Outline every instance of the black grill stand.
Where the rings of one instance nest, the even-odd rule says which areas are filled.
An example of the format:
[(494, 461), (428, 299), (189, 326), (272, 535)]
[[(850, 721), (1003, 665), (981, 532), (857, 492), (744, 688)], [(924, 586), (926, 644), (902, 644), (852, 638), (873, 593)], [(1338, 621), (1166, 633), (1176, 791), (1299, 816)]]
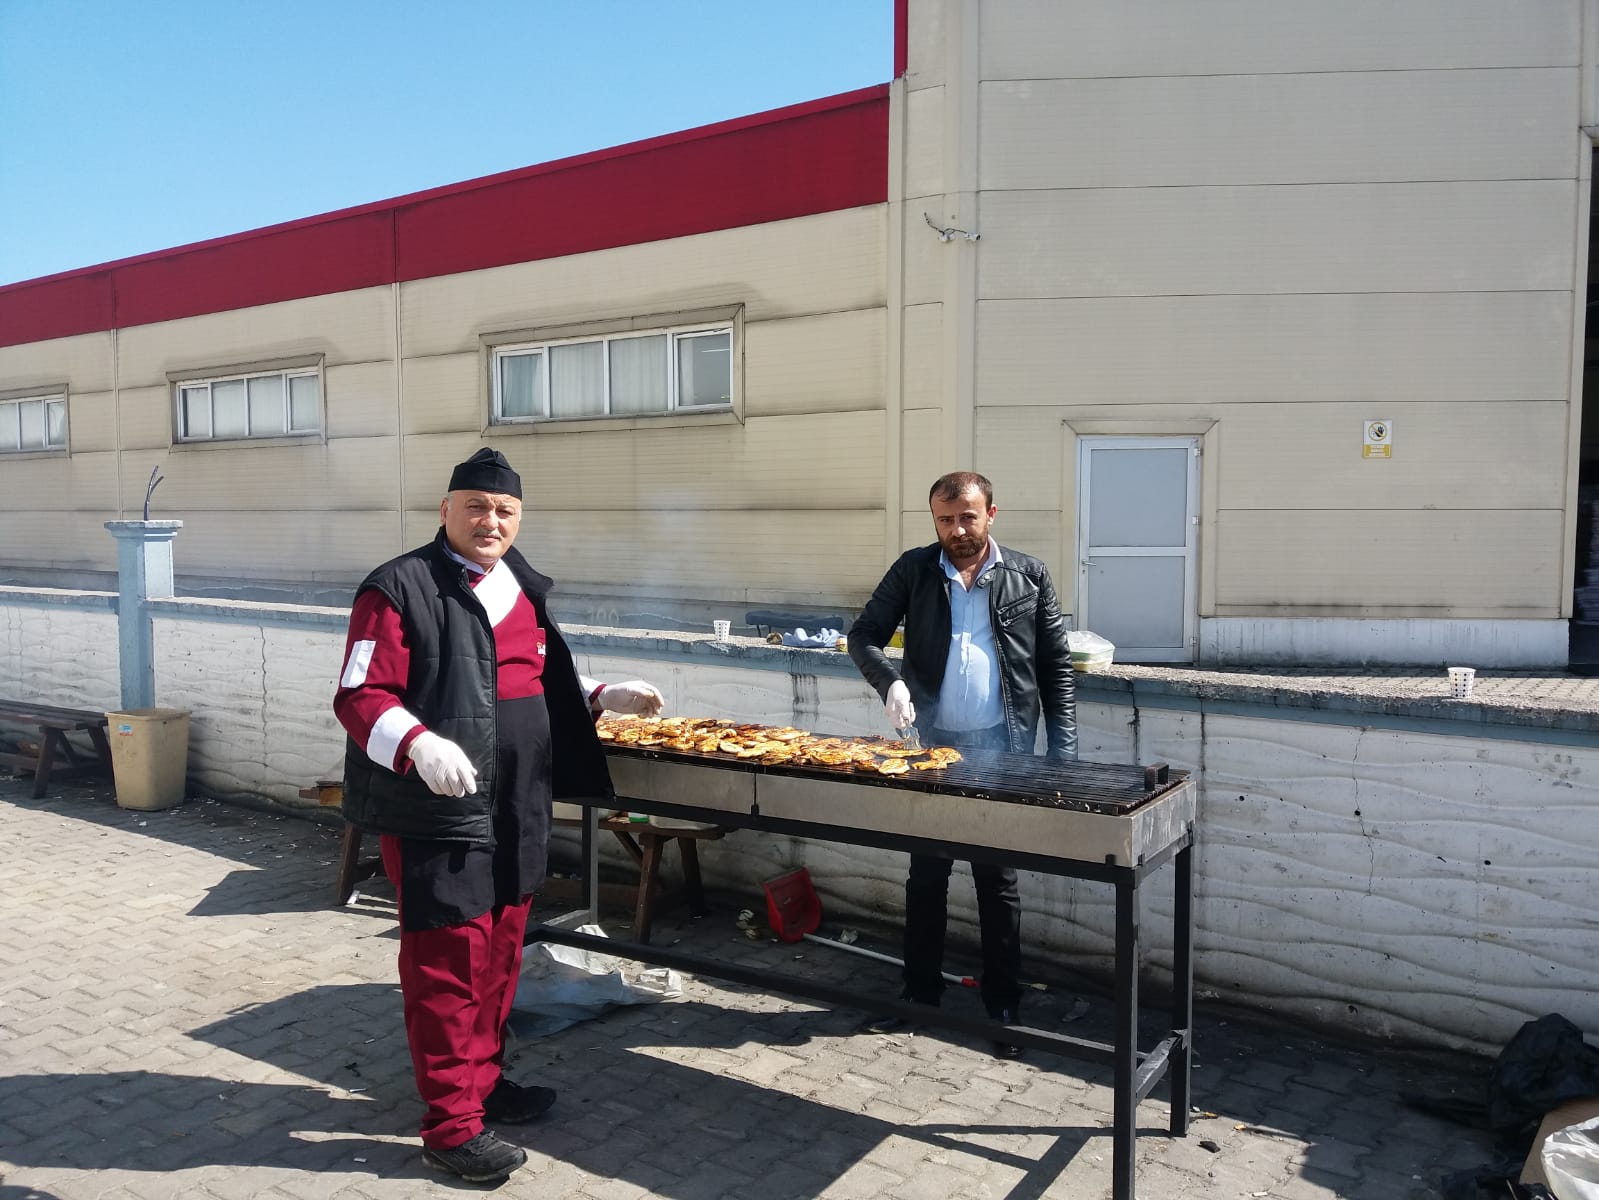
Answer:
[[(605, 807), (827, 841), (986, 862), (1061, 876), (1111, 883), (1115, 888), (1114, 1045), (1043, 1030), (947, 1013), (940, 1009), (829, 986), (782, 973), (575, 932), (574, 925), (597, 922), (598, 838), (597, 805), (586, 805), (582, 836), (582, 908), (548, 922), (529, 925), (525, 942), (548, 941), (808, 999), (825, 1004), (900, 1016), (915, 1022), (1092, 1062), (1113, 1065), (1113, 1199), (1134, 1200), (1138, 1104), (1164, 1076), (1170, 1079), (1170, 1132), (1184, 1137), (1189, 1129), (1192, 1057), (1192, 943), (1193, 823), (1186, 824), (1177, 840), (1132, 867), (1084, 862), (1059, 857), (998, 850), (887, 833), (664, 803), (640, 797), (617, 798)], [(1139, 920), (1137, 891), (1143, 879), (1170, 861), (1174, 867), (1173, 962), (1169, 1032), (1148, 1052), (1138, 1049)]]

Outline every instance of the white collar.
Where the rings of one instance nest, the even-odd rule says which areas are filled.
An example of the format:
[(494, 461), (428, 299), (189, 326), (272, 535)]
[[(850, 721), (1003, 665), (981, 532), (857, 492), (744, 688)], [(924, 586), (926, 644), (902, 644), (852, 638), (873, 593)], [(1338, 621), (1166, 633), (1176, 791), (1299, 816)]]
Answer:
[(497, 626), (511, 611), (521, 593), (521, 588), (515, 577), (509, 570), (495, 571), (498, 561), (488, 569), (466, 559), (454, 551), (446, 541), (444, 549), (450, 558), (481, 578), (469, 588), (475, 599), (489, 616), (491, 626)]

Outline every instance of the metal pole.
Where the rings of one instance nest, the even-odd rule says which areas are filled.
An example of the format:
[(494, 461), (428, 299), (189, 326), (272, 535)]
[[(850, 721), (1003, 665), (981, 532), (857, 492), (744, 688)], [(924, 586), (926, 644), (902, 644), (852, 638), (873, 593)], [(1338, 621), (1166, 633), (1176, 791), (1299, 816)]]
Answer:
[(1137, 1097), (1135, 1083), (1137, 1063), (1138, 1013), (1138, 927), (1136, 874), (1129, 868), (1116, 879), (1115, 956), (1115, 1031), (1113, 1099), (1113, 1200), (1133, 1200), (1136, 1161)]
[(1176, 856), (1174, 867), (1173, 993), (1171, 1015), (1173, 1032), (1182, 1038), (1178, 1053), (1171, 1065), (1170, 1095), (1171, 1099), (1170, 1131), (1181, 1137), (1188, 1132), (1191, 1106), (1191, 1074), (1193, 1047), (1193, 974), (1192, 951), (1193, 927), (1193, 831), (1190, 827), (1187, 843)]
[[(582, 844), (581, 849), (583, 886), (580, 901), (581, 906), (586, 912), (586, 924), (597, 925), (599, 921), (598, 909), (599, 901), (598, 825), (599, 810), (591, 805), (585, 805), (581, 838)], [(640, 886), (644, 886), (642, 878)]]
[[(904, 968), (903, 960), (861, 947), (857, 945), (806, 933), (803, 939)], [(970, 988), (979, 987), (978, 980), (969, 976), (960, 976), (947, 972), (941, 972), (943, 978), (948, 982)]]

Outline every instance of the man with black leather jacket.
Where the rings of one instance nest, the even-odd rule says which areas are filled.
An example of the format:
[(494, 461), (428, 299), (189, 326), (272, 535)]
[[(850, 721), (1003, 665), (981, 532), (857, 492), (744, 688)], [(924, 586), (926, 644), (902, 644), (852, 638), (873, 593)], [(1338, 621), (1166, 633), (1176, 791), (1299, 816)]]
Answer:
[[(928, 501), (939, 541), (904, 553), (888, 571), (847, 636), (850, 656), (884, 702), (890, 724), (901, 730), (915, 724), (923, 743), (1034, 754), (1041, 722), (1048, 756), (1076, 758), (1074, 685), (1063, 616), (1047, 569), (1041, 561), (1000, 545), (988, 533), (996, 512), (991, 481), (971, 471), (941, 476), (931, 487)], [(981, 994), (990, 1016), (1014, 1024), (1020, 999), (1020, 907), (1016, 870), (973, 861), (982, 948)], [(913, 854), (906, 888), (902, 998), (937, 1006), (944, 987), (942, 968), (951, 859)], [(898, 668), (882, 649), (904, 621), (904, 653)], [(867, 1028), (885, 1032), (903, 1023), (896, 1018), (878, 1018)], [(996, 1044), (996, 1052), (1011, 1058), (1021, 1053), (1015, 1046)]]
[(399, 970), (406, 1031), (418, 1090), (427, 1108), (420, 1129), (426, 1161), (476, 1183), (501, 1179), (526, 1162), (526, 1151), (484, 1129), (484, 1122), (517, 1124), (538, 1117), (556, 1098), (551, 1088), (516, 1084), (503, 1076), (503, 1027), (513, 1002), (530, 899), (544, 880), (552, 797), (609, 797), (614, 793), (592, 718), (602, 708), (654, 716), (663, 698), (644, 680), (605, 685), (579, 677), (571, 652), (545, 605), (552, 583), (512, 547), (522, 514), (521, 480), (502, 454), (487, 447), (455, 467), (440, 512), (440, 530), (432, 542), (375, 568), (357, 591), (334, 711), (348, 733), (343, 812), (349, 822), (379, 836), (385, 870), (396, 888), (400, 919)]

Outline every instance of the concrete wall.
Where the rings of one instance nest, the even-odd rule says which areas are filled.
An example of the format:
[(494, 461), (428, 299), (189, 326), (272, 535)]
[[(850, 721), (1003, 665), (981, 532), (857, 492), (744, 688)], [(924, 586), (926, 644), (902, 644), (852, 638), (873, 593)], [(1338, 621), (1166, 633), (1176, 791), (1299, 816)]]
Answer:
[[(1578, 132), (1593, 98), (1582, 86), (1582, 0), (1504, 6), (1491, 0), (1280, 4), (1273, 0), (1140, 0), (1136, 3), (910, 0), (909, 62), (895, 124), (904, 142), (895, 191), (904, 336), (902, 488), (906, 543), (925, 539), (924, 487), (940, 471), (968, 463), (997, 481), (1005, 537), (1049, 562), (1067, 611), (1078, 609), (1077, 437), (1206, 433), (1197, 599), (1204, 662), (1353, 659), (1420, 662), (1423, 648), (1504, 665), (1564, 663), (1563, 628), (1542, 625), (1570, 615), (1576, 440), (1572, 347), (1583, 329), (1589, 140)], [(1339, 621), (1445, 622), (1422, 639), (1367, 637)], [(1363, 458), (1363, 422), (1380, 417), (1393, 425), (1393, 459)], [(1262, 639), (1244, 625), (1258, 617), (1318, 628)], [(927, 222), (981, 236), (940, 238)]]
[[(1083, 678), (1079, 714), (1084, 758), (1115, 762), (1164, 762), (1194, 772), (1201, 784), (1196, 883), (1197, 982), (1202, 995), (1334, 1030), (1492, 1052), (1528, 1017), (1559, 1010), (1590, 1032), (1599, 1032), (1599, 980), (1591, 957), (1591, 882), (1599, 868), (1599, 733), (1578, 719), (1496, 725), (1477, 711), (1432, 704), (1436, 716), (1396, 715), (1392, 703), (1277, 696), (1241, 677), (1214, 676), (1208, 684), (1150, 690), (1115, 678)], [(193, 711), (190, 781), (193, 793), (304, 809), (297, 788), (338, 772), (344, 745), (328, 708), (342, 660), (345, 610), (156, 600), (157, 700)], [(881, 708), (842, 653), (784, 650), (741, 639), (727, 649), (696, 635), (630, 635), (580, 628), (569, 631), (582, 670), (601, 678), (647, 677), (663, 688), (670, 712), (728, 716), (833, 731), (886, 731)], [(0, 589), (0, 695), (74, 705), (116, 704), (115, 631), (107, 597)], [(903, 855), (738, 832), (702, 849), (708, 883), (756, 901), (761, 881), (799, 864), (813, 872), (831, 920), (880, 919), (900, 909)], [(1028, 955), (1095, 973), (1108, 969), (1113, 896), (1100, 885), (1029, 875), (1023, 880)], [(1170, 879), (1163, 871), (1141, 890), (1149, 970), (1156, 980), (1169, 967)], [(970, 948), (976, 938), (974, 900), (960, 868), (951, 896), (954, 939)], [(1218, 684), (1233, 687), (1233, 700), (1216, 700)]]
[(75, 708), (114, 709), (120, 705), (118, 630), (114, 595), (39, 589), (0, 589), (0, 697)]

